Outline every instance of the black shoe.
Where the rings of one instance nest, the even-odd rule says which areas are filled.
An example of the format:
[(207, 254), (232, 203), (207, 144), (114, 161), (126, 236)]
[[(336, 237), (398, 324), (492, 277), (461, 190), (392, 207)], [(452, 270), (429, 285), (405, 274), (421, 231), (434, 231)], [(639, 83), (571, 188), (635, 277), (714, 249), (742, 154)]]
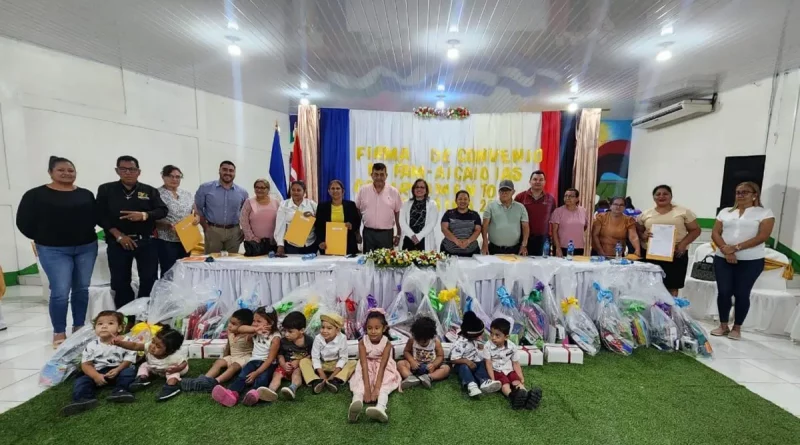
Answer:
[(92, 409), (96, 407), (99, 403), (97, 399), (84, 399), (70, 404), (61, 409), (61, 414), (64, 416), (70, 416), (78, 414)]
[(106, 401), (113, 403), (132, 403), (135, 399), (134, 395), (128, 391), (122, 390), (114, 390), (112, 394), (107, 397)]
[(210, 393), (215, 386), (219, 384), (216, 379), (204, 375), (197, 378), (193, 378), (182, 379), (180, 383), (180, 387), (182, 391), (189, 392), (206, 392)]
[(177, 385), (163, 385), (162, 389), (157, 398), (157, 402), (162, 402), (167, 400), (177, 395), (181, 392), (181, 388)]
[(541, 401), (542, 395), (542, 389), (538, 387), (535, 387), (528, 391), (528, 396), (526, 400), (525, 408), (529, 410), (533, 410), (537, 409)]
[(142, 377), (136, 377), (136, 379), (131, 383), (130, 387), (130, 391), (132, 392), (136, 392), (145, 388), (150, 385), (150, 381), (146, 379), (148, 378)]
[(519, 410), (525, 408), (526, 403), (528, 396), (528, 394), (526, 390), (520, 388), (516, 388), (510, 393), (508, 397), (511, 408), (515, 410)]

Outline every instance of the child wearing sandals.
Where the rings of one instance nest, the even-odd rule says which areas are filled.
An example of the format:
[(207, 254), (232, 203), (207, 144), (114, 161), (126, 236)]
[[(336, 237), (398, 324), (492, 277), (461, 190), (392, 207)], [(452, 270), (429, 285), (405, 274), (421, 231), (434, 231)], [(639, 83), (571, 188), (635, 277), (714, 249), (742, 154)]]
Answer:
[(501, 392), (507, 397), (512, 408), (516, 410), (524, 408), (532, 410), (537, 408), (541, 399), (542, 393), (541, 388), (533, 388), (530, 392), (524, 388), (524, 376), (516, 356), (517, 347), (508, 338), (511, 327), (510, 322), (502, 317), (492, 321), (491, 326), (490, 339), (484, 347), (483, 353), (487, 372), (489, 379), (499, 381), (501, 385)]
[(338, 392), (340, 386), (349, 380), (356, 366), (356, 360), (348, 360), (348, 350), (346, 337), (341, 331), (344, 321), (340, 315), (333, 313), (327, 313), (320, 316), (321, 324), (320, 332), (314, 340), (310, 358), (305, 358), (300, 361), (300, 367), (303, 378), (308, 385), (312, 387), (314, 394), (319, 394), (326, 389), (334, 393)]
[(146, 360), (140, 365), (135, 379), (130, 386), (130, 390), (134, 392), (147, 387), (151, 383), (149, 379), (152, 374), (166, 379), (166, 383), (157, 397), (157, 402), (165, 401), (173, 397), (181, 392), (180, 386), (181, 376), (187, 373), (189, 369), (186, 355), (180, 351), (184, 338), (181, 333), (167, 326), (162, 326), (158, 333), (150, 340), (145, 343), (126, 341), (118, 337), (114, 338), (113, 344), (132, 351), (147, 351)]
[(348, 411), (348, 421), (357, 422), (364, 404), (377, 402), (376, 406), (367, 408), (365, 414), (370, 418), (382, 423), (388, 422), (389, 418), (386, 412), (389, 394), (400, 386), (401, 377), (397, 369), (393, 354), (393, 346), (390, 341), (388, 324), (383, 309), (375, 308), (368, 313), (365, 325), (366, 335), (359, 342), (359, 358), (354, 375), (350, 382), (350, 388), (353, 393), (353, 398)]
[(464, 313), (459, 336), (452, 349), (450, 357), (454, 370), (458, 375), (462, 386), (468, 393), (469, 397), (475, 398), (481, 395), (496, 392), (501, 389), (501, 382), (494, 380), (490, 380), (482, 353), (484, 349), (484, 345), (480, 340), (484, 333), (485, 325), (471, 310)]
[(432, 382), (446, 379), (450, 372), (450, 367), (444, 363), (444, 352), (440, 341), (437, 337), (436, 322), (428, 317), (421, 317), (414, 321), (411, 327), (412, 338), (408, 340), (404, 350), (404, 360), (397, 362), (397, 368), (400, 374), (404, 379), (401, 384), (403, 390), (419, 385), (429, 389), (432, 387)]
[[(273, 308), (259, 307), (254, 314), (252, 325), (241, 325), (230, 328), (232, 333), (236, 335), (253, 335), (253, 350), (250, 358), (227, 389), (221, 385), (215, 386), (212, 391), (212, 399), (227, 407), (235, 406), (241, 397), (242, 404), (246, 406), (256, 405), (259, 401), (259, 396), (272, 377), (275, 367), (274, 363), (278, 353), (280, 341), (277, 312)], [(242, 395), (247, 387), (252, 388)]]
[(288, 400), (295, 400), (297, 388), (302, 384), (303, 377), (300, 368), (300, 362), (310, 356), (313, 345), (313, 339), (305, 333), (306, 323), (306, 317), (300, 312), (292, 312), (287, 314), (282, 323), (283, 337), (280, 341), (280, 347), (278, 357), (278, 366), (273, 375), (272, 380), (268, 388), (259, 388), (259, 396), (263, 401), (272, 402), (277, 400), (278, 396), (277, 392), (282, 380), (290, 380), (290, 386), (281, 388), (281, 395)]
[(216, 386), (227, 382), (238, 375), (244, 366), (249, 362), (253, 349), (253, 339), (251, 334), (233, 333), (241, 326), (252, 326), (254, 315), (252, 310), (244, 308), (234, 312), (228, 321), (227, 330), (227, 337), (228, 341), (223, 357), (215, 361), (213, 365), (205, 375), (193, 379), (189, 378), (180, 381), (181, 391), (192, 392), (210, 392)]

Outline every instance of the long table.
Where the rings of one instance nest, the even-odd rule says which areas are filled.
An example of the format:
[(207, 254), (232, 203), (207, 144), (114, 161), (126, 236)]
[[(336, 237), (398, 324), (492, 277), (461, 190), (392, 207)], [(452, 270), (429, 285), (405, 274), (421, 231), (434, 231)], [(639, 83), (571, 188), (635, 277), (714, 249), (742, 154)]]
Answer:
[[(300, 256), (290, 256), (286, 258), (267, 258), (221, 257), (212, 262), (179, 261), (172, 272), (177, 279), (187, 286), (209, 283), (229, 297), (237, 297), (253, 289), (256, 283), (260, 283), (261, 302), (272, 305), (280, 300), (294, 288), (321, 278), (335, 277), (339, 273), (358, 274), (358, 279), (367, 280), (380, 306), (387, 307), (396, 295), (406, 270), (375, 268), (360, 264), (356, 258), (329, 257), (323, 256), (304, 261)], [(558, 299), (574, 295), (579, 299), (582, 307), (590, 316), (594, 316), (598, 305), (595, 291), (592, 286), (595, 280), (603, 280), (606, 273), (615, 272), (618, 282), (623, 281), (629, 286), (633, 283), (660, 282), (663, 273), (660, 267), (639, 261), (629, 265), (614, 265), (607, 261), (598, 263), (572, 261), (556, 258), (520, 258), (518, 262), (508, 262), (496, 257), (477, 256), (472, 258), (457, 258), (459, 268), (468, 281), (467, 288), (474, 288), (474, 296), (481, 304), (484, 310), (491, 314), (495, 306), (497, 288), (505, 284), (505, 280), (512, 272), (518, 275), (529, 275), (541, 281), (550, 283)]]

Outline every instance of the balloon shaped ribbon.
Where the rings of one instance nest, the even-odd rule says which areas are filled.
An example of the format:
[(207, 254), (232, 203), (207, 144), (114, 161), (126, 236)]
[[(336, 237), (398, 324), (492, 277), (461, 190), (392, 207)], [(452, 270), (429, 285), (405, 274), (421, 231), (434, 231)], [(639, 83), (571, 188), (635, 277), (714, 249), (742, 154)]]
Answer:
[(599, 283), (595, 282), (593, 284), (594, 289), (597, 291), (597, 297), (599, 302), (607, 301), (608, 302), (613, 302), (613, 295), (611, 291), (607, 289), (601, 287)]
[(445, 304), (450, 301), (454, 301), (457, 305), (460, 303), (460, 298), (458, 294), (458, 288), (453, 288), (451, 289), (443, 289), (439, 292), (438, 297), (441, 303)]
[(406, 292), (405, 295), (408, 303), (411, 304), (415, 304), (416, 302), (415, 296), (410, 292)]
[(430, 301), (431, 305), (435, 311), (439, 312), (443, 309), (443, 305), (439, 298), (439, 297), (436, 292), (435, 288), (430, 288), (428, 292), (428, 297)]
[(685, 308), (689, 306), (691, 304), (690, 303), (687, 299), (681, 298), (675, 298), (674, 300), (677, 306), (681, 308)]
[(472, 312), (472, 307), (474, 299), (470, 296), (467, 296), (465, 300), (465, 311), (470, 312)]
[(566, 314), (572, 307), (576, 308), (580, 308), (579, 301), (578, 299), (573, 296), (571, 296), (566, 299), (561, 301), (562, 312)]
[(642, 312), (645, 310), (645, 306), (642, 302), (634, 300), (626, 300), (624, 303), (625, 306), (624, 311), (625, 314), (630, 315)]
[(285, 301), (287, 302), (280, 303), (274, 306), (274, 309), (280, 314), (284, 314), (288, 312), (293, 308), (294, 302), (290, 301)]
[(508, 292), (504, 285), (496, 290), (498, 299), (503, 307), (511, 308), (515, 307), (515, 303), (513, 298)]
[(357, 308), (357, 306), (354, 300), (348, 297), (345, 301), (345, 305), (347, 313), (348, 312), (355, 312)]
[(372, 309), (377, 307), (378, 306), (377, 301), (372, 293), (368, 294), (366, 298), (367, 300), (368, 309)]
[(314, 314), (318, 311), (319, 307), (319, 305), (315, 303), (309, 303), (305, 305), (303, 309), (303, 313), (306, 318), (306, 320), (310, 320)]

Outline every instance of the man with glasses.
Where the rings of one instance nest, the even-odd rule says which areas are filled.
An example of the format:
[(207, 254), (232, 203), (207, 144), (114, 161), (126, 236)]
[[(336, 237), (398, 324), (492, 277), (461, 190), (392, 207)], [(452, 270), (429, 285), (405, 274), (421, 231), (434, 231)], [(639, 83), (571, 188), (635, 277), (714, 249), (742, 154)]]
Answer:
[(402, 204), (400, 194), (396, 188), (386, 183), (387, 175), (386, 165), (382, 163), (375, 163), (372, 167), (371, 175), (373, 183), (362, 186), (356, 197), (356, 204), (361, 213), (364, 224), (363, 235), (363, 252), (368, 253), (374, 250), (385, 248), (390, 249), (398, 244), (401, 231), (399, 220), (399, 214)]
[(522, 192), (515, 197), (515, 201), (523, 205), (527, 211), (528, 216), (530, 237), (527, 246), (529, 254), (535, 256), (541, 256), (545, 239), (549, 236), (550, 226), (550, 220), (553, 212), (557, 206), (555, 198), (544, 191), (546, 180), (544, 172), (540, 170), (532, 172), (529, 180), (530, 186), (529, 190)]
[(238, 253), (244, 238), (243, 232), (239, 225), (242, 206), (249, 197), (247, 190), (235, 184), (236, 167), (230, 160), (222, 161), (219, 167), (219, 179), (202, 184), (198, 189), (195, 195), (195, 206), (200, 218), (200, 223), (204, 229), (205, 235), (205, 250), (206, 254), (222, 252)]
[(167, 207), (161, 199), (159, 191), (149, 185), (138, 182), (140, 172), (138, 159), (127, 155), (118, 157), (115, 171), (121, 180), (103, 184), (99, 187), (96, 200), (99, 223), (103, 229), (108, 247), (107, 251), (111, 282), (116, 307), (119, 308), (134, 300), (134, 293), (131, 287), (131, 272), (133, 260), (136, 260), (140, 283), (138, 297), (148, 297), (157, 278), (158, 268), (158, 255), (154, 239), (155, 221), (166, 217), (168, 212)]

